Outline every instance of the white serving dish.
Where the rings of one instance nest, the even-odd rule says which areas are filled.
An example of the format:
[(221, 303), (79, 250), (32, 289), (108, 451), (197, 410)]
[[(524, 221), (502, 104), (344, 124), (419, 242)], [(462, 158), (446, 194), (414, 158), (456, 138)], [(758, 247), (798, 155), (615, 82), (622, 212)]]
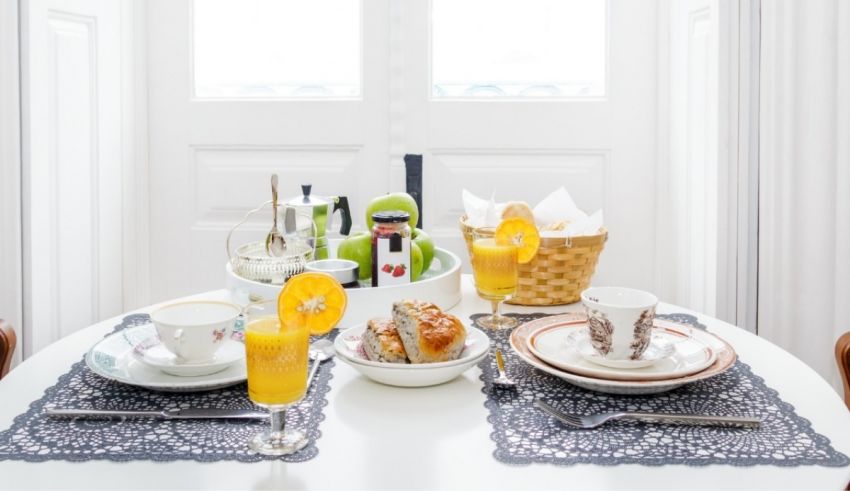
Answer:
[[(360, 324), (365, 324), (370, 318), (384, 316), (390, 311), (393, 302), (408, 298), (431, 302), (447, 311), (461, 301), (461, 261), (458, 256), (442, 248), (435, 248), (434, 259), (429, 270), (416, 282), (404, 285), (377, 287), (366, 287), (346, 289), (348, 300), (346, 312), (338, 327), (344, 329)], [(250, 302), (276, 298), (283, 286), (248, 280), (235, 274), (228, 262), (226, 268), (227, 286), (233, 302), (244, 305)], [(329, 246), (331, 257), (335, 257), (337, 245), (342, 241), (332, 240)]]
[(401, 387), (423, 387), (441, 384), (452, 380), (481, 361), (489, 353), (490, 342), (486, 334), (476, 328), (467, 326), (467, 338), (464, 349), (457, 360), (436, 363), (414, 364), (400, 364), (380, 362), (368, 360), (360, 348), (361, 338), (366, 326), (358, 325), (340, 333), (335, 340), (334, 345), (338, 357), (366, 377), (383, 384)]

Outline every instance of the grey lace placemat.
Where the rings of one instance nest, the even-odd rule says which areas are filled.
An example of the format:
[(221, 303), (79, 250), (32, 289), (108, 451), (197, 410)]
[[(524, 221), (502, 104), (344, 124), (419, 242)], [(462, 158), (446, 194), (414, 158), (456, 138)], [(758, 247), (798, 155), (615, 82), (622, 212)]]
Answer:
[[(850, 465), (850, 459), (832, 447), (828, 438), (815, 432), (809, 421), (801, 416), (743, 362), (739, 361), (728, 371), (713, 378), (688, 385), (667, 393), (644, 396), (622, 396), (597, 393), (574, 386), (554, 376), (538, 370), (520, 360), (512, 351), (509, 344), (510, 331), (485, 330), (495, 345), (504, 352), (508, 375), (518, 383), (518, 391), (494, 388), (491, 381), (499, 375), (490, 356), (480, 363), (492, 438), (496, 444), (494, 455), (499, 461), (509, 464), (549, 463), (559, 465), (586, 463), (605, 465), (636, 464), (655, 466), (670, 464), (700, 465), (719, 464), (739, 466), (766, 464), (781, 466), (818, 465), (836, 467)], [(555, 422), (532, 405), (535, 398), (541, 398), (563, 411), (580, 414), (616, 411), (637, 411), (726, 415), (757, 415), (765, 418), (759, 430), (691, 426), (650, 425), (634, 422), (618, 422), (590, 430), (570, 428)], [(658, 315), (658, 317), (704, 329), (693, 316), (686, 314)], [(508, 314), (524, 323), (550, 314)], [(476, 314), (471, 317), (473, 321), (486, 314)]]
[[(254, 409), (244, 383), (218, 390), (197, 393), (170, 393), (156, 392), (107, 380), (91, 372), (83, 361), (75, 363), (67, 374), (61, 376), (55, 385), (47, 389), (43, 397), (31, 404), (27, 412), (17, 417), (9, 429), (0, 433), (0, 460), (46, 461), (51, 460), (85, 461), (94, 459), (119, 461), (146, 460), (160, 461), (191, 460), (210, 462), (224, 460), (247, 462), (276, 459), (291, 462), (307, 461), (318, 454), (317, 441), (321, 435), (319, 427), (324, 418), (323, 412), (335, 361), (329, 360), (322, 364), (308, 393), (302, 401), (286, 412), (286, 425), (303, 430), (311, 442), (303, 449), (292, 455), (280, 457), (265, 457), (252, 452), (247, 447), (247, 441), (269, 423), (262, 421), (222, 420), (165, 420), (142, 419), (110, 420), (59, 420), (43, 416), (44, 406), (113, 410), (158, 410), (178, 408)], [(144, 314), (126, 316), (116, 330), (148, 323), (150, 318)], [(335, 337), (336, 331), (331, 331), (330, 338)], [(235, 333), (239, 336), (241, 323)]]

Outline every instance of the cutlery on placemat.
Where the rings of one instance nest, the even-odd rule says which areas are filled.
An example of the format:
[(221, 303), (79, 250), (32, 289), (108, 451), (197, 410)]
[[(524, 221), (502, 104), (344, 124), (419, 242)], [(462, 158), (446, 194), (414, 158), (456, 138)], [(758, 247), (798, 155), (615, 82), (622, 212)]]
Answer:
[(45, 414), (52, 417), (71, 418), (103, 419), (114, 418), (148, 418), (169, 420), (180, 419), (268, 419), (268, 413), (253, 410), (227, 409), (172, 409), (160, 411), (123, 411), (79, 409), (63, 409), (50, 407), (45, 409)]
[(649, 423), (708, 426), (739, 427), (756, 429), (760, 427), (761, 419), (746, 417), (679, 414), (620, 412), (602, 413), (584, 416), (570, 414), (556, 409), (540, 399), (536, 399), (534, 403), (537, 407), (564, 424), (575, 428), (590, 429), (598, 427), (608, 422), (616, 420), (631, 420)]
[(495, 356), (499, 373), (499, 377), (493, 380), (493, 383), (496, 387), (508, 389), (512, 389), (516, 387), (516, 383), (507, 376), (503, 356), (501, 350), (497, 348), (495, 351)]

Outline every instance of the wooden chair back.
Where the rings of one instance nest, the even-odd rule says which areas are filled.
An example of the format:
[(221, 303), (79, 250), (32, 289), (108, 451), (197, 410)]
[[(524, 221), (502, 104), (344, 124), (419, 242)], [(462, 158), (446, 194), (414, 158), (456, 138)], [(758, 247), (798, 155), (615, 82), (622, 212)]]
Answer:
[(836, 360), (843, 383), (845, 404), (850, 408), (850, 332), (846, 332), (836, 341), (835, 350), (835, 354)]
[(0, 380), (10, 371), (12, 360), (16, 345), (16, 335), (14, 329), (7, 323), (0, 318)]

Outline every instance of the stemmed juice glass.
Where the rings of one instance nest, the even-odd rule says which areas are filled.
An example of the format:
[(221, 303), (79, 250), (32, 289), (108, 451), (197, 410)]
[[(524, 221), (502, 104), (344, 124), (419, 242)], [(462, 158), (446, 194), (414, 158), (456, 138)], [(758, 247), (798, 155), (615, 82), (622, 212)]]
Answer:
[(310, 329), (306, 324), (282, 327), (278, 315), (278, 300), (271, 300), (248, 305), (245, 311), (246, 320), (245, 341), (249, 398), (256, 404), (270, 410), (270, 428), (256, 435), (249, 443), (250, 448), (258, 453), (266, 455), (285, 455), (294, 453), (306, 446), (308, 440), (303, 432), (286, 428), (285, 421), (285, 411), (303, 398), (307, 389)]
[(495, 228), (485, 227), (473, 229), (473, 238), (471, 260), (476, 289), (480, 297), (491, 302), (493, 314), (477, 319), (478, 324), (488, 329), (510, 329), (516, 327), (519, 322), (515, 319), (501, 315), (499, 311), (501, 303), (516, 293), (518, 281), (518, 251), (516, 245), (497, 243), (495, 237)]

